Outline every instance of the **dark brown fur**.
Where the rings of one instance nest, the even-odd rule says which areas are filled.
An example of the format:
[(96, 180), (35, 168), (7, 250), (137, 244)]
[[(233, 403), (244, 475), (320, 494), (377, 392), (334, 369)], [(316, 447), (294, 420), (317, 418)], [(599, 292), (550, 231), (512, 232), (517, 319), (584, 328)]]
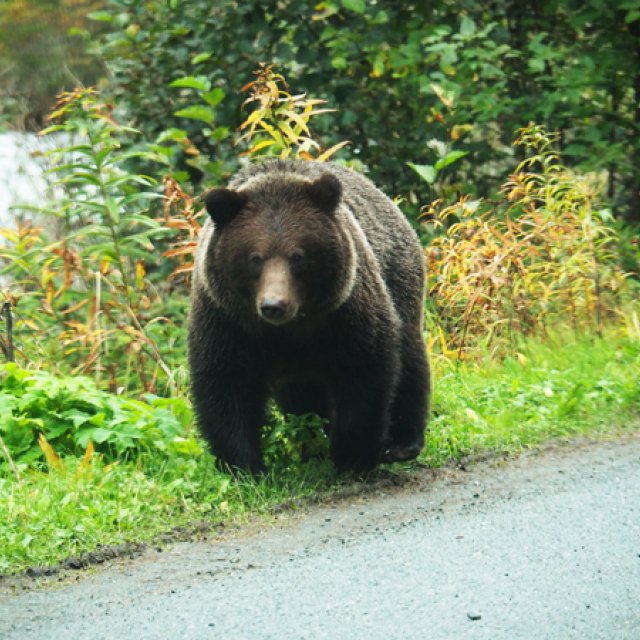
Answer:
[(264, 468), (258, 439), (267, 400), (273, 396), (286, 413), (316, 412), (330, 420), (331, 457), (339, 468), (366, 472), (379, 462), (416, 457), (423, 445), (429, 392), (429, 373), (422, 336), (424, 263), (417, 237), (396, 206), (364, 177), (332, 164), (275, 160), (248, 167), (233, 180), (229, 188), (209, 191), (205, 200), (212, 220), (202, 232), (193, 284), (189, 334), (189, 353), (193, 399), (200, 428), (220, 462), (257, 472)]

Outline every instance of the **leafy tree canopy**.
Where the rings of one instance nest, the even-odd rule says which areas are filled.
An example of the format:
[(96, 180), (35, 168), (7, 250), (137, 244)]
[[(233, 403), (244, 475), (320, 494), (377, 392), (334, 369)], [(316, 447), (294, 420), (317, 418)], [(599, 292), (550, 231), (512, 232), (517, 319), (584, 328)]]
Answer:
[(324, 0), (318, 3), (291, 0), (275, 3), (223, 0), (215, 3), (172, 0), (109, 0), (108, 10), (94, 16), (108, 24), (104, 50), (111, 71), (114, 98), (135, 124), (153, 137), (169, 127), (185, 129), (206, 157), (231, 156), (229, 137), (202, 135), (202, 124), (172, 115), (193, 99), (188, 88), (169, 87), (170, 82), (185, 76), (202, 76), (225, 94), (216, 111), (216, 123), (235, 130), (242, 120), (240, 88), (249, 81), (258, 61), (275, 63), (294, 88), (324, 99), (339, 110), (316, 132), (326, 145), (349, 138), (351, 158), (361, 158), (377, 181), (390, 193), (406, 195), (415, 203), (471, 185), (481, 193), (490, 193), (513, 152), (510, 144), (515, 130), (533, 120), (561, 133), (561, 148), (573, 165), (589, 171), (607, 171), (610, 197), (634, 219), (640, 219), (639, 171), (640, 161), (640, 0), (537, 0), (532, 3), (441, 0), (429, 3), (352, 0)]

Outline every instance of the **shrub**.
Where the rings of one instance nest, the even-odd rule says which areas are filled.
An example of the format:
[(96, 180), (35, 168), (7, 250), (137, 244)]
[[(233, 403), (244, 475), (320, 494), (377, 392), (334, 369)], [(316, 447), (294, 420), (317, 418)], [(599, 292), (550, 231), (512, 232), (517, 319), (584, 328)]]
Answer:
[[(184, 399), (162, 399), (149, 394), (142, 401), (121, 397), (99, 390), (92, 379), (84, 377), (59, 377), (43, 371), (35, 372), (22, 369), (14, 363), (8, 363), (0, 367), (0, 435), (11, 457), (4, 451), (4, 457), (14, 462), (18, 467), (38, 465), (47, 457), (50, 462), (58, 456), (82, 457), (89, 447), (102, 454), (107, 462), (130, 459), (145, 454), (188, 452), (198, 454), (201, 450), (188, 426), (191, 421), (191, 411)], [(5, 462), (0, 455), (0, 466)]]
[(429, 281), (428, 319), (432, 335), (431, 340), (444, 354), (464, 357), (477, 346), (500, 350), (512, 344), (518, 336), (542, 332), (553, 326), (569, 324), (575, 331), (590, 330), (600, 331), (605, 321), (616, 316), (625, 292), (625, 276), (615, 256), (616, 236), (608, 210), (600, 208), (598, 187), (592, 176), (580, 175), (564, 167), (555, 148), (556, 136), (547, 133), (539, 126), (531, 125), (520, 131), (516, 144), (524, 148), (527, 156), (502, 188), (503, 199), (495, 203), (463, 197), (450, 206), (436, 200), (424, 213), (436, 230), (442, 231), (427, 250)]
[(58, 202), (35, 210), (40, 219), (55, 218), (59, 224), (57, 238), (40, 227), (27, 224), (0, 232), (7, 242), (0, 250), (0, 261), (5, 263), (2, 272), (13, 278), (6, 296), (16, 307), (17, 361), (36, 362), (64, 374), (89, 374), (112, 390), (132, 392), (177, 390), (185, 350), (184, 337), (175, 325), (185, 317), (186, 297), (173, 296), (162, 275), (162, 267), (153, 255), (157, 243), (171, 232), (153, 217), (153, 203), (160, 197), (154, 179), (128, 170), (128, 162), (143, 152), (121, 151), (120, 138), (136, 133), (115, 123), (110, 106), (101, 102), (93, 90), (80, 90), (63, 95), (51, 118), (54, 124), (42, 133), (64, 132), (71, 144), (51, 152), (56, 183), (64, 197)]

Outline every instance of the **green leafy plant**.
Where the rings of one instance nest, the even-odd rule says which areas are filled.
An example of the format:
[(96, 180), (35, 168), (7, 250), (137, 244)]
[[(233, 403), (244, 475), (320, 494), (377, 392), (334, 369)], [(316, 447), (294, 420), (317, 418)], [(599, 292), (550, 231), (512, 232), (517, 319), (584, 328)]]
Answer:
[(264, 458), (268, 468), (275, 474), (280, 474), (301, 468), (302, 464), (314, 459), (327, 461), (328, 451), (328, 440), (325, 431), (327, 421), (313, 414), (299, 416), (293, 415), (284, 415), (274, 406), (270, 423), (263, 428), (261, 435)]
[[(566, 163), (583, 171), (606, 171), (608, 197), (616, 214), (627, 212), (630, 219), (640, 220), (637, 191), (640, 144), (637, 86), (638, 65), (634, 58), (640, 31), (640, 2), (633, 0), (613, 4), (599, 1), (558, 3), (544, 0), (534, 12), (521, 3), (435, 2), (414, 4), (327, 0), (316, 3), (292, 0), (273, 8), (255, 0), (241, 3), (166, 3), (159, 0), (110, 0), (100, 17), (108, 33), (97, 46), (107, 59), (111, 74), (110, 90), (116, 102), (152, 140), (168, 126), (185, 129), (192, 140), (198, 139), (199, 121), (179, 120), (172, 114), (192, 103), (190, 95), (179, 95), (167, 85), (178, 77), (204, 77), (227, 94), (216, 110), (216, 125), (236, 130), (242, 122), (237, 78), (249, 77), (257, 59), (275, 64), (292, 84), (340, 109), (336, 115), (314, 124), (315, 134), (330, 146), (340, 140), (352, 140), (353, 155), (365, 162), (374, 181), (388, 194), (402, 194), (412, 209), (431, 197), (432, 187), (404, 163), (434, 166), (433, 151), (425, 143), (435, 139), (469, 154), (438, 176), (466, 193), (492, 196), (506, 170), (513, 165), (512, 132), (532, 120), (562, 132)], [(204, 139), (198, 151), (210, 159), (235, 161), (231, 140), (212, 143)]]
[[(121, 137), (136, 133), (114, 121), (111, 106), (101, 102), (93, 89), (64, 94), (51, 117), (53, 123), (43, 134), (58, 133), (71, 142), (50, 152), (57, 188), (62, 191), (62, 198), (52, 206), (34, 209), (38, 220), (55, 220), (54, 231), (27, 224), (0, 232), (7, 242), (0, 249), (3, 272), (12, 278), (7, 297), (16, 304), (16, 324), (17, 356), (20, 361), (46, 362), (51, 369), (73, 374), (93, 374), (97, 381), (106, 383), (112, 390), (153, 391), (159, 389), (177, 391), (181, 381), (175, 377), (184, 358), (183, 336), (175, 328), (173, 319), (185, 317), (185, 299), (164, 300), (166, 285), (161, 277), (152, 278), (160, 270), (159, 255), (154, 256), (155, 247), (170, 231), (153, 216), (160, 195), (154, 179), (129, 170), (129, 162), (146, 154), (141, 151), (121, 151)], [(173, 353), (177, 344), (183, 352)]]
[(453, 164), (468, 154), (466, 151), (454, 150), (449, 150), (446, 145), (437, 141), (433, 141), (438, 144), (431, 145), (436, 149), (439, 157), (433, 165), (426, 164), (418, 165), (410, 162), (406, 164), (411, 168), (426, 182), (430, 184), (434, 184), (440, 173), (447, 167)]
[(183, 76), (171, 82), (168, 87), (180, 92), (179, 102), (182, 106), (172, 114), (178, 123), (185, 120), (191, 125), (191, 133), (183, 127), (171, 127), (163, 130), (149, 147), (151, 154), (157, 161), (166, 166), (174, 179), (181, 182), (197, 175), (204, 181), (219, 180), (231, 171), (235, 164), (233, 160), (219, 153), (212, 157), (200, 152), (200, 147), (218, 147), (231, 136), (229, 127), (216, 125), (216, 112), (226, 93), (221, 87), (214, 86), (206, 76)]
[(92, 379), (84, 377), (59, 377), (43, 371), (28, 371), (8, 362), (0, 368), (0, 434), (11, 458), (18, 469), (41, 464), (50, 450), (49, 462), (57, 457), (73, 456), (81, 459), (90, 445), (109, 462), (122, 461), (152, 454), (180, 454), (199, 455), (202, 451), (196, 441), (191, 425), (192, 419), (191, 412), (185, 400), (176, 398), (170, 399), (147, 395), (144, 401), (121, 397), (99, 390)]

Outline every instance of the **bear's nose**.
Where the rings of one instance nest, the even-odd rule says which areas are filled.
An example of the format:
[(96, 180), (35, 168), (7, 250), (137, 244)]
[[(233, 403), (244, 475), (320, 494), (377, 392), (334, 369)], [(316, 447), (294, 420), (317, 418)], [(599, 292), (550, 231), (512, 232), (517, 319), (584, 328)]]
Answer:
[(261, 317), (270, 322), (276, 322), (280, 321), (284, 318), (287, 307), (285, 301), (281, 299), (269, 298), (262, 301), (259, 308)]

